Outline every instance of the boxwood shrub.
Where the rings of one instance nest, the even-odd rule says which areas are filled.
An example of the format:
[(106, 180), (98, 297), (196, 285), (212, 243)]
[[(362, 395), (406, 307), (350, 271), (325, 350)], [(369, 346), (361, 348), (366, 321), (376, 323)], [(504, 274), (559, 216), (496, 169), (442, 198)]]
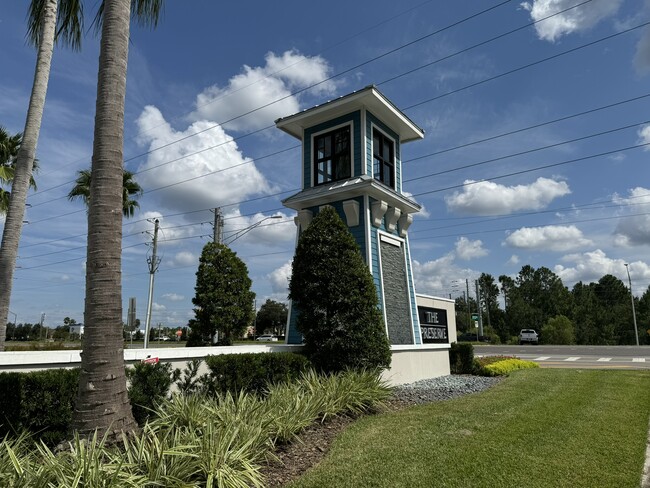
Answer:
[(210, 370), (208, 377), (203, 379), (205, 390), (210, 394), (231, 392), (235, 394), (241, 391), (257, 394), (263, 394), (268, 383), (275, 383), (292, 380), (298, 378), (302, 372), (310, 368), (310, 363), (307, 358), (299, 354), (287, 352), (279, 352), (277, 353), (252, 353), (211, 355), (206, 357), (205, 361)]
[(54, 445), (65, 439), (72, 417), (79, 379), (79, 369), (54, 369), (25, 373), (0, 373), (0, 424), (0, 435), (13, 434), (25, 429), (32, 434), (34, 438), (43, 440), (47, 445)]
[(449, 354), (450, 356), (450, 369), (452, 374), (472, 374), (474, 371), (474, 353), (472, 344), (466, 343), (452, 343)]

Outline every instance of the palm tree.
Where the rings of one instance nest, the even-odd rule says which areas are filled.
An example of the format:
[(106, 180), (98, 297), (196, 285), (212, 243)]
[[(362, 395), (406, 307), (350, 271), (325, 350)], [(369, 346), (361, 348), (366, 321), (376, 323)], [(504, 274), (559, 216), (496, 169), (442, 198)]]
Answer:
[[(15, 160), (21, 141), (22, 135), (18, 134), (11, 136), (4, 128), (0, 126), (0, 185), (11, 184), (14, 176)], [(6, 213), (9, 203), (10, 192), (0, 187), (0, 214)]]
[(55, 40), (61, 39), (63, 43), (78, 49), (80, 44), (81, 30), (81, 9), (77, 0), (60, 0), (62, 7), (57, 17), (58, 0), (32, 0), (30, 5), (28, 27), (28, 41), (37, 47), (36, 67), (22, 141), (16, 157), (10, 198), (8, 204), (0, 248), (0, 351), (4, 351), (6, 332), (6, 326), (14, 273), (25, 210), (27, 194), (32, 176), (33, 168), (49, 78), (52, 54)]
[(88, 214), (88, 238), (86, 268), (86, 288), (84, 318), (85, 331), (78, 393), (72, 427), (85, 435), (97, 429), (112, 436), (136, 429), (127, 394), (123, 352), (122, 317), (121, 260), (123, 194), (123, 173), (124, 112), (131, 9), (141, 23), (156, 26), (162, 6), (162, 0), (133, 0), (133, 6), (130, 0), (104, 0), (99, 12), (102, 16), (98, 82)]
[[(128, 218), (133, 217), (136, 209), (139, 208), (139, 204), (135, 199), (143, 193), (143, 191), (139, 184), (135, 181), (133, 173), (124, 169), (122, 183), (122, 210), (124, 217)], [(90, 201), (91, 170), (80, 170), (74, 186), (68, 195), (68, 200), (82, 199), (86, 206), (89, 207)]]
[[(16, 162), (16, 158), (22, 139), (22, 134), (20, 133), (11, 136), (4, 128), (0, 126), (0, 185), (11, 185), (14, 177)], [(6, 214), (9, 204), (11, 192), (0, 187), (0, 214)], [(36, 190), (37, 186), (32, 174), (30, 181), (30, 188)], [(34, 158), (33, 167), (33, 173), (37, 172), (38, 168), (38, 160)]]

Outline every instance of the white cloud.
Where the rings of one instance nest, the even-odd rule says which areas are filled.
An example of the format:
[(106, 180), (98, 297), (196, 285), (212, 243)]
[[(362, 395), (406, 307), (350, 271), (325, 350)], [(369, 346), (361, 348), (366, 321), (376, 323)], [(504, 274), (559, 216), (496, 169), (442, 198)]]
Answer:
[(162, 298), (175, 302), (176, 301), (181, 301), (185, 299), (184, 295), (180, 295), (175, 293), (167, 293), (162, 295)]
[(455, 247), (455, 251), (456, 255), (459, 259), (465, 260), (469, 260), (485, 256), (489, 253), (482, 246), (483, 244), (481, 240), (471, 241), (463, 236), (456, 241)]
[[(250, 158), (244, 157), (231, 137), (224, 132), (223, 128), (207, 121), (197, 121), (184, 131), (176, 131), (169, 124), (158, 109), (152, 106), (146, 106), (137, 121), (141, 134), (138, 138), (139, 143), (153, 149), (167, 145), (163, 148), (150, 153), (146, 162), (138, 168), (138, 180), (146, 193), (159, 188), (164, 188), (151, 194), (164, 207), (178, 211), (196, 210), (198, 208), (210, 208), (244, 199), (250, 195), (267, 193), (271, 190), (267, 182)], [(177, 185), (180, 180), (185, 182)]]
[(614, 234), (615, 245), (624, 246), (650, 245), (650, 216), (647, 211), (650, 207), (650, 190), (642, 187), (637, 187), (630, 190), (627, 198), (614, 194), (613, 201), (617, 204), (625, 206), (622, 212), (629, 212), (633, 215), (623, 215), (617, 224)]
[(185, 266), (198, 265), (198, 257), (194, 254), (188, 251), (181, 251), (174, 256), (173, 259), (174, 264), (180, 266)]
[[(650, 144), (650, 125), (645, 125), (645, 126), (641, 128), (638, 132), (639, 140), (638, 139), (638, 144)], [(646, 146), (645, 145), (644, 150), (648, 151), (650, 150), (650, 146)]]
[[(326, 60), (318, 56), (311, 57), (303, 55), (295, 50), (285, 51), (280, 57), (271, 51), (265, 56), (266, 66), (258, 67), (243, 66), (243, 72), (230, 78), (227, 87), (223, 88), (216, 85), (207, 88), (197, 96), (196, 103), (197, 108), (192, 116), (194, 120), (206, 119), (219, 122), (228, 130), (255, 130), (271, 125), (277, 118), (298, 112), (300, 108), (299, 96), (292, 93), (320, 82), (329, 76), (330, 67)], [(335, 83), (329, 80), (308, 90), (320, 94), (334, 94)], [(252, 111), (253, 112), (240, 118), (237, 117)]]
[(166, 310), (166, 309), (165, 305), (157, 303), (158, 302), (153, 302), (152, 305), (152, 310), (155, 311), (162, 311)]
[[(601, 249), (593, 251), (580, 254), (573, 254), (562, 257), (563, 261), (572, 263), (572, 267), (565, 267), (561, 265), (554, 266), (554, 271), (562, 280), (565, 285), (571, 285), (581, 280), (586, 283), (598, 281), (603, 275), (610, 274), (615, 276), (627, 283), (627, 273), (625, 267), (626, 260), (609, 258)], [(640, 261), (629, 263), (630, 275), (634, 281), (638, 280), (647, 281), (650, 277), (650, 267), (647, 263)]]
[(520, 259), (518, 255), (514, 254), (513, 254), (508, 261), (508, 264), (513, 265), (517, 265), (520, 263)]
[[(239, 210), (235, 211), (224, 216), (224, 242), (230, 244), (236, 239), (239, 243), (248, 241), (253, 243), (272, 244), (283, 244), (295, 240), (295, 226), (293, 218), (281, 212), (277, 212), (271, 216), (258, 213), (252, 216), (241, 216)], [(270, 217), (280, 217), (278, 218), (268, 218)]]
[[(588, 30), (595, 26), (602, 20), (615, 14), (624, 0), (593, 0), (587, 4), (571, 9), (535, 24), (536, 33), (540, 39), (553, 42), (565, 35)], [(574, 0), (534, 0), (530, 2), (524, 2), (520, 5), (530, 12), (531, 20), (538, 21), (577, 4)]]
[(271, 284), (273, 292), (278, 294), (282, 294), (286, 295), (288, 292), (289, 281), (292, 273), (292, 261), (288, 261), (283, 265), (273, 271), (267, 276)]
[[(634, 59), (634, 64), (638, 73), (644, 74), (650, 71), (650, 29), (644, 28), (641, 36), (637, 44)], [(645, 0), (642, 12), (636, 20), (639, 23), (645, 20), (650, 12), (650, 0)], [(630, 26), (625, 26), (629, 28)]]
[(463, 189), (445, 197), (446, 203), (449, 211), (482, 216), (491, 215), (507, 214), (523, 210), (537, 210), (545, 207), (553, 200), (571, 193), (568, 184), (563, 181), (540, 177), (534, 182), (528, 185), (518, 185), (509, 187), (488, 181), (475, 182), (471, 180), (466, 180)]
[(413, 269), (416, 292), (436, 296), (445, 296), (449, 293), (453, 293), (452, 283), (457, 281), (462, 278), (469, 278), (471, 282), (481, 274), (471, 269), (458, 267), (455, 263), (455, 253), (451, 252), (437, 259), (422, 263), (413, 259)]
[(585, 246), (590, 246), (594, 243), (583, 236), (582, 231), (575, 226), (562, 226), (550, 225), (550, 226), (530, 228), (524, 227), (515, 231), (506, 238), (505, 243), (510, 246), (521, 249), (538, 250), (547, 250), (563, 252), (578, 249)]

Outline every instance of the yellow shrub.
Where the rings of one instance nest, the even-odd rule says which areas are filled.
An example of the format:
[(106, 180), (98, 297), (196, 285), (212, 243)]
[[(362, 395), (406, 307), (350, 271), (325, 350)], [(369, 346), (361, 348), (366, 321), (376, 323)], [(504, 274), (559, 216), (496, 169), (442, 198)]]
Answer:
[(519, 359), (507, 359), (485, 366), (484, 368), (490, 375), (495, 376), (505, 375), (516, 370), (532, 368), (539, 368), (538, 364), (531, 361), (527, 361)]

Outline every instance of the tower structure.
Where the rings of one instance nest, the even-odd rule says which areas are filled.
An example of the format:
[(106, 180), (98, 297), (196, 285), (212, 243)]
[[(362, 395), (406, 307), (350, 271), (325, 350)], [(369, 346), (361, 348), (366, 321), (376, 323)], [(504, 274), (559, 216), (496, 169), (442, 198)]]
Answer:
[[(296, 223), (298, 235), (307, 228), (321, 207), (329, 205), (335, 208), (354, 236), (375, 283), (389, 341), (394, 345), (422, 344), (422, 339), (419, 325), (407, 230), (421, 207), (402, 193), (403, 176), (401, 155), (403, 144), (424, 138), (424, 132), (374, 86), (369, 86), (361, 90), (293, 115), (278, 119), (275, 126), (302, 141), (302, 190), (282, 201), (285, 206), (297, 211)], [(303, 340), (295, 326), (298, 310), (291, 306), (286, 335), (288, 344), (298, 344)]]

